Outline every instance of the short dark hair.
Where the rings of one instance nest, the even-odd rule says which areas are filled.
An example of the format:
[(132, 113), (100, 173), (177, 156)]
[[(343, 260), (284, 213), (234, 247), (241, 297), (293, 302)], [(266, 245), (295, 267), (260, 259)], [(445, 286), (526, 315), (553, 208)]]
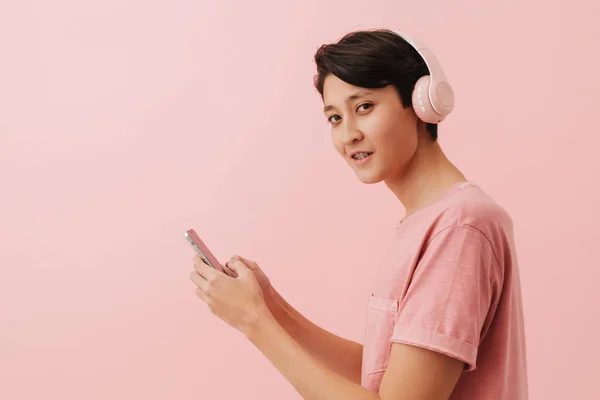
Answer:
[[(376, 29), (357, 31), (348, 33), (336, 43), (322, 45), (315, 54), (314, 58), (317, 68), (317, 73), (314, 77), (314, 84), (322, 98), (325, 78), (330, 74), (349, 84), (359, 87), (370, 88), (382, 88), (391, 85), (395, 85), (404, 108), (412, 107), (412, 94), (415, 84), (419, 78), (425, 75), (429, 75), (429, 70), (426, 64), (414, 47), (401, 37), (389, 29)], [(427, 129), (432, 139), (437, 140), (437, 124), (427, 124)]]

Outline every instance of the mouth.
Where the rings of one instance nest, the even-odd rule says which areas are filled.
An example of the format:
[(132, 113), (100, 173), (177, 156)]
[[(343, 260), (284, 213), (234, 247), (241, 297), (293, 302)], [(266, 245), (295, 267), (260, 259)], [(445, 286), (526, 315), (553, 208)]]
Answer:
[(369, 159), (373, 153), (374, 152), (359, 152), (351, 155), (351, 158), (357, 163), (362, 163)]
[(372, 152), (360, 152), (352, 155), (351, 158), (355, 159), (356, 160), (360, 160), (368, 157), (374, 153)]

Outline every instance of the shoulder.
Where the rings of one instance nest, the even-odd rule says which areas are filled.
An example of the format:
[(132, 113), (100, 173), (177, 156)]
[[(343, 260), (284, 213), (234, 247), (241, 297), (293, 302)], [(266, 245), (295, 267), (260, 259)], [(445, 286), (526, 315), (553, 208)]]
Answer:
[(450, 242), (457, 245), (463, 242), (468, 243), (473, 247), (487, 243), (499, 261), (513, 256), (514, 246), (513, 221), (506, 209), (502, 206), (490, 195), (479, 186), (473, 183), (469, 183), (454, 190), (442, 200), (410, 217), (397, 229), (403, 248), (408, 244), (415, 247), (420, 253), (440, 245), (445, 246)]
[(505, 260), (511, 259), (515, 250), (512, 218), (506, 209), (502, 206), (491, 196), (478, 186), (475, 185), (459, 189), (439, 211), (438, 217), (430, 232), (426, 246), (433, 242), (444, 243), (455, 242), (461, 244), (462, 251), (469, 251), (464, 246), (468, 243), (470, 249), (479, 248), (486, 251), (490, 251), (497, 263), (502, 266)]
[(455, 205), (456, 209), (456, 223), (462, 225), (467, 225), (480, 230), (484, 233), (490, 234), (497, 230), (510, 232), (512, 231), (513, 223), (511, 216), (505, 208), (496, 202), (496, 200), (479, 187), (475, 187), (463, 189), (457, 196), (458, 200)]
[(500, 236), (512, 236), (513, 222), (511, 216), (505, 208), (496, 202), (496, 200), (481, 188), (475, 185), (471, 185), (460, 189), (454, 194), (440, 211), (436, 225), (438, 231), (457, 226), (469, 227), (480, 232), (491, 240)]

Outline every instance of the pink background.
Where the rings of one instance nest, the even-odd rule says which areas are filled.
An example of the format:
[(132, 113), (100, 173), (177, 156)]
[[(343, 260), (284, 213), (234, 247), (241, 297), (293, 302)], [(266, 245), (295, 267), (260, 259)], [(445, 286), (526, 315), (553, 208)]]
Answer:
[[(388, 26), (416, 34), (433, 47), (455, 88), (458, 106), (441, 128), (441, 143), (451, 158), (510, 211), (515, 221), (523, 281), (532, 399), (597, 399), (600, 326), (594, 308), (600, 302), (597, 248), (598, 204), (600, 59), (598, 50), (600, 3), (593, 1), (552, 2), (512, 0), (486, 5), (480, 1), (213, 1), (2, 1), (0, 19), (0, 399), (231, 399), (300, 398), (264, 357), (241, 336), (207, 311), (189, 280), (192, 252), (182, 232), (193, 226), (222, 260), (235, 252), (258, 261), (284, 296), (307, 316), (333, 332), (362, 341), (364, 301), (373, 270), (403, 209), (383, 185), (363, 186), (333, 150), (319, 97), (312, 86), (313, 53), (321, 43), (334, 41), (349, 30)], [(324, 296), (333, 286), (336, 297)]]

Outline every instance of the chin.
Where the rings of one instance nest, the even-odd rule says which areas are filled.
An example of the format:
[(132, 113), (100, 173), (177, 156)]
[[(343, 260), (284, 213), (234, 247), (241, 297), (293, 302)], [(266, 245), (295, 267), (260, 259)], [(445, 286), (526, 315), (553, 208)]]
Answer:
[(367, 184), (375, 184), (380, 182), (384, 180), (377, 174), (361, 173), (357, 171), (357, 174), (356, 172), (357, 177), (362, 183)]

